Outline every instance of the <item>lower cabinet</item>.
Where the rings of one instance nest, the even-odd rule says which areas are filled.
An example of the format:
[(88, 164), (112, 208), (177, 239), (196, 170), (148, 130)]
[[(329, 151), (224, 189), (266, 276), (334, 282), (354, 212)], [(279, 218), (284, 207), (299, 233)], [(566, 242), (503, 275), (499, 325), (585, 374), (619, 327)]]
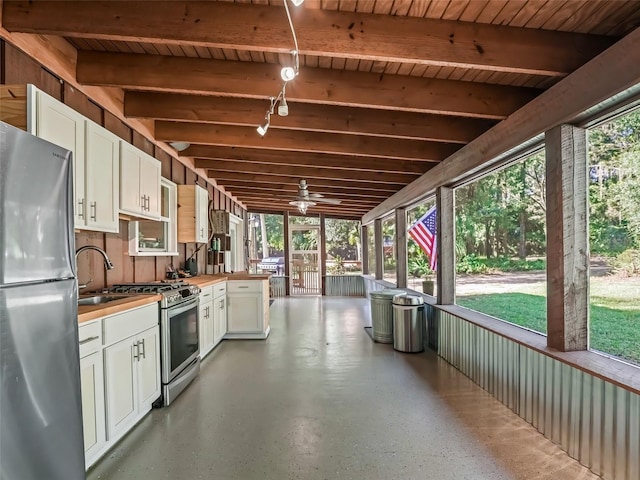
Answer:
[(227, 291), (226, 282), (221, 282), (221, 283), (214, 285), (214, 296), (212, 304), (213, 310), (213, 338), (214, 346), (218, 344), (224, 337), (227, 332)]
[(152, 403), (161, 396), (160, 359), (159, 311), (157, 302), (82, 324), (79, 328), (79, 341), (83, 428), (86, 468), (90, 467), (112, 446), (152, 409)]
[(225, 338), (265, 339), (270, 332), (268, 303), (269, 297), (268, 280), (234, 280), (227, 282), (227, 331)]
[(203, 287), (199, 297), (199, 310), (198, 314), (199, 326), (199, 341), (200, 357), (202, 358), (208, 354), (214, 347), (214, 314), (212, 305), (213, 297), (211, 287)]

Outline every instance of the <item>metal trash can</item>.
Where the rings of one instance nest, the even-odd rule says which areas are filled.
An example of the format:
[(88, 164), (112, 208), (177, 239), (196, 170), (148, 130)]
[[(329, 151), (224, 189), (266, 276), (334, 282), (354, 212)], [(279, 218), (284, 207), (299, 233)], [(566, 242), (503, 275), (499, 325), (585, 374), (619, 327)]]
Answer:
[(393, 297), (402, 294), (406, 294), (405, 290), (395, 289), (385, 289), (380, 291), (370, 292), (371, 304), (372, 326), (372, 336), (374, 341), (381, 343), (393, 343)]
[(418, 296), (406, 295), (397, 295), (393, 297), (393, 339), (394, 349), (403, 352), (422, 352), (424, 349), (424, 313), (423, 298)]

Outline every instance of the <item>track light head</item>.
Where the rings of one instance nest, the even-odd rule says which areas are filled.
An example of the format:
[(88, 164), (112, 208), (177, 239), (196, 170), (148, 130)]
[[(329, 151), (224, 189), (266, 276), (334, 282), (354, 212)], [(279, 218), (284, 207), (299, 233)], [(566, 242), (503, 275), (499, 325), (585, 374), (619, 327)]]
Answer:
[(267, 132), (270, 124), (268, 120), (264, 125), (259, 125), (257, 128), (257, 132), (258, 132), (260, 136), (264, 136)]
[(286, 82), (293, 80), (296, 77), (297, 73), (293, 67), (283, 67), (281, 70), (281, 78)]
[(277, 112), (279, 116), (288, 116), (288, 105), (286, 101), (286, 99), (283, 95), (281, 100), (279, 104)]

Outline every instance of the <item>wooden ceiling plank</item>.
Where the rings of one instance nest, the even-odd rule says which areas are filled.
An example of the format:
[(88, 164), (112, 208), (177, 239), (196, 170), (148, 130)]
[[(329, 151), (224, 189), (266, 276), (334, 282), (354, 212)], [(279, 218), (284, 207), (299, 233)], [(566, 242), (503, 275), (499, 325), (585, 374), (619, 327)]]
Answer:
[[(282, 198), (290, 198), (295, 196), (299, 193), (297, 189), (287, 191), (283, 190), (270, 191), (266, 190), (259, 190), (248, 188), (241, 189), (236, 187), (237, 188), (227, 188), (227, 191), (232, 192), (234, 196), (257, 197), (263, 198), (267, 197)], [(352, 196), (348, 196), (337, 194), (329, 194), (321, 193), (316, 190), (311, 193), (320, 194), (327, 198), (331, 198), (345, 202), (350, 202), (357, 205), (370, 205), (372, 209), (381, 201), (379, 197), (372, 197), (362, 196), (358, 197)], [(386, 198), (391, 195), (389, 193)]]
[[(293, 12), (302, 55), (312, 55), (356, 57), (373, 61), (388, 61), (435, 64), (555, 76), (564, 76), (613, 43), (606, 37), (439, 20), (428, 18), (303, 9)], [(9, 31), (28, 33), (89, 37), (117, 40), (146, 41), (173, 44), (184, 43), (252, 51), (290, 51), (291, 39), (281, 7), (233, 4), (222, 2), (168, 1), (142, 1), (112, 2), (95, 0), (91, 2), (60, 1), (54, 2), (4, 2), (3, 25)], [(504, 7), (494, 22), (505, 23), (515, 16), (524, 2), (512, 1)], [(433, 1), (427, 16), (442, 16), (449, 1)], [(590, 10), (586, 5), (579, 12)]]
[[(373, 113), (371, 110), (351, 107), (340, 107), (289, 102), (290, 116), (273, 118), (272, 128), (284, 128), (289, 129), (416, 139), (454, 143), (467, 143), (494, 125), (494, 121), (477, 119), (385, 110)], [(126, 92), (124, 112), (127, 117), (138, 118), (150, 118), (162, 120), (228, 124), (254, 126), (262, 119), (266, 106), (264, 100), (145, 92)]]
[[(465, 82), (440, 80), (391, 75), (309, 68), (287, 86), (287, 98), (292, 101), (361, 107), (392, 109), (483, 118), (503, 119), (535, 97), (539, 92), (533, 90)], [(272, 65), (192, 58), (79, 51), (76, 77), (81, 84), (121, 87), (125, 89), (163, 91), (178, 93), (232, 95), (267, 99), (281, 88), (280, 71)]]
[[(207, 170), (215, 176), (224, 172), (242, 172), (254, 174), (285, 175), (292, 175), (309, 179), (343, 179), (348, 176), (344, 171), (332, 169), (325, 169), (320, 167), (298, 166), (279, 165), (248, 162), (238, 162), (227, 160), (218, 160), (196, 159), (195, 164), (196, 168), (202, 168)], [(357, 171), (355, 181), (363, 181), (385, 183), (403, 183), (408, 184), (419, 176), (419, 174), (415, 174), (363, 171)]]
[(468, 3), (464, 11), (461, 15), (459, 20), (467, 22), (476, 22), (478, 18), (481, 13), (487, 6), (489, 2), (488, 0), (473, 0)]
[[(232, 181), (236, 182), (240, 181), (270, 184), (281, 184), (298, 185), (299, 181), (302, 177), (293, 175), (274, 175), (256, 174), (225, 172), (219, 172), (213, 177), (223, 185)], [(405, 186), (404, 184), (393, 184), (387, 183), (383, 184), (372, 182), (357, 182), (352, 179), (344, 178), (346, 179), (314, 179), (308, 183), (311, 190), (317, 185), (335, 188), (341, 187), (350, 190), (364, 189), (367, 190), (396, 191)]]
[[(251, 192), (239, 192), (234, 194), (240, 201), (251, 200), (255, 201), (260, 200), (288, 203), (289, 201), (293, 200), (296, 194), (258, 194)], [(324, 196), (320, 198), (340, 200), (341, 204), (327, 205), (328, 206), (347, 208), (354, 207), (365, 210), (369, 209), (376, 205), (376, 201), (368, 201), (349, 199), (343, 199), (330, 196)], [(323, 203), (318, 201), (318, 204)]]
[[(343, 198), (370, 199), (379, 203), (383, 199), (387, 198), (397, 190), (381, 191), (377, 189), (373, 190), (354, 188), (349, 188), (348, 186), (334, 187), (314, 185), (313, 192)], [(227, 191), (260, 191), (264, 193), (273, 192), (278, 193), (287, 192), (296, 194), (298, 191), (298, 183), (284, 184), (278, 184), (259, 183), (248, 181), (226, 180), (224, 186)]]
[(398, 160), (391, 162), (387, 159), (381, 158), (349, 156), (314, 153), (305, 153), (276, 150), (265, 150), (237, 147), (193, 145), (180, 154), (184, 156), (205, 159), (214, 159), (257, 162), (283, 165), (318, 166), (325, 168), (332, 168), (345, 170), (418, 173), (424, 173), (430, 166), (424, 162), (418, 161), (408, 161)]
[(157, 141), (173, 142), (180, 141), (204, 145), (225, 145), (230, 146), (241, 145), (248, 148), (287, 150), (305, 152), (317, 152), (350, 155), (381, 157), (410, 160), (441, 161), (459, 149), (461, 145), (427, 141), (399, 139), (390, 143), (386, 138), (377, 137), (316, 132), (297, 131), (280, 129), (270, 129), (264, 137), (260, 136), (253, 127), (213, 124), (155, 121), (155, 137)]

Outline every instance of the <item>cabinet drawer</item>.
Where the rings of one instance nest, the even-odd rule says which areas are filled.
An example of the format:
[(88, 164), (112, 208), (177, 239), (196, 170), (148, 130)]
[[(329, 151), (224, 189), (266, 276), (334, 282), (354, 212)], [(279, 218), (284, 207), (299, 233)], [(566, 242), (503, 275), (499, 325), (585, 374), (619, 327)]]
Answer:
[(200, 305), (201, 304), (205, 303), (211, 300), (213, 295), (213, 289), (212, 285), (207, 287), (201, 288), (201, 291), (199, 297), (200, 301)]
[(226, 295), (227, 289), (227, 282), (223, 282), (218, 284), (214, 284), (212, 288), (213, 288), (214, 293), (213, 294), (214, 298), (216, 298), (223, 295)]
[(227, 289), (228, 293), (239, 293), (258, 292), (262, 292), (262, 281), (248, 280), (250, 281), (231, 281), (227, 282)]
[(81, 358), (98, 351), (102, 346), (102, 328), (101, 321), (99, 320), (90, 324), (79, 326), (79, 346), (80, 358)]
[(153, 327), (159, 324), (159, 305), (155, 303), (149, 305), (127, 311), (122, 313), (107, 317), (103, 321), (103, 333), (104, 345), (109, 345)]

